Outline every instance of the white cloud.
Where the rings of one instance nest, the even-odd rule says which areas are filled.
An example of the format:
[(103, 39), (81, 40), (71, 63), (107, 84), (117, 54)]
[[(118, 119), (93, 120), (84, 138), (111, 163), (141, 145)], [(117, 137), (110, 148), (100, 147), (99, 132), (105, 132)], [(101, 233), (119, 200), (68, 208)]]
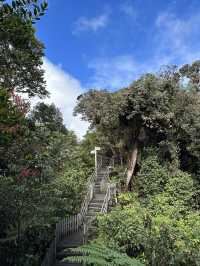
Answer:
[(96, 17), (91, 18), (81, 17), (75, 22), (73, 34), (74, 32), (75, 34), (83, 31), (91, 31), (96, 32), (98, 30), (107, 26), (109, 20), (109, 16), (108, 12), (103, 14), (102, 14)]
[(162, 66), (167, 65), (171, 63), (171, 57), (165, 56), (164, 55), (160, 57), (156, 55), (149, 59), (146, 59), (145, 62), (140, 62), (134, 58), (134, 56), (130, 54), (122, 55), (113, 57), (103, 58), (98, 58), (90, 62), (88, 66), (93, 72), (93, 76), (92, 74), (90, 81), (89, 79), (88, 87), (92, 88), (116, 90), (127, 86), (135, 80), (141, 76), (147, 73), (155, 73), (159, 71)]
[(102, 89), (100, 88), (114, 89), (121, 88), (121, 87), (129, 85), (137, 76), (143, 74), (144, 72), (144, 67), (143, 65), (136, 62), (133, 56), (129, 55), (120, 55), (120, 56), (104, 58), (99, 58), (90, 62), (88, 65), (89, 68), (93, 70), (93, 75), (89, 82), (88, 86)]
[[(162, 13), (157, 18), (155, 24), (156, 29), (155, 34), (151, 37), (154, 41), (154, 50), (151, 58), (145, 60), (145, 62), (141, 62), (135, 59), (133, 55), (129, 54), (123, 54), (113, 57), (107, 57), (97, 58), (89, 62), (88, 66), (92, 71), (91, 77), (88, 81), (87, 87), (100, 89), (105, 88), (113, 90), (129, 85), (134, 79), (147, 72), (157, 72), (162, 65), (171, 64), (178, 64), (189, 63), (196, 59), (200, 58), (200, 33), (199, 29), (200, 21), (200, 13), (194, 14), (186, 19), (181, 19), (170, 13)], [(54, 102), (60, 109), (63, 114), (67, 128), (72, 129), (76, 132), (79, 137), (83, 136), (88, 128), (88, 124), (82, 121), (77, 117), (73, 117), (72, 113), (75, 105), (77, 96), (84, 92), (84, 90), (79, 81), (64, 71), (58, 66), (52, 64), (49, 60), (45, 59), (44, 61), (45, 77), (47, 81), (47, 89), (50, 91), (51, 95), (50, 99), (45, 100), (50, 103)], [(108, 22), (108, 15), (103, 15), (93, 19), (82, 18), (77, 25), (79, 27), (79, 31), (88, 30), (96, 31), (100, 28), (105, 27)]]
[(138, 18), (137, 17), (137, 12), (132, 2), (130, 1), (123, 1), (123, 3), (122, 3), (120, 8), (123, 13), (128, 16), (134, 19)]
[[(46, 57), (44, 60), (45, 79), (47, 83), (47, 89), (50, 93), (50, 98), (45, 99), (44, 102), (49, 103), (53, 103), (59, 108), (63, 115), (64, 121), (68, 129), (74, 130), (78, 137), (81, 138), (86, 132), (88, 128), (88, 124), (80, 119), (80, 117), (73, 117), (73, 110), (75, 106), (76, 102), (77, 96), (83, 93), (84, 91), (79, 81), (64, 71), (59, 67), (50, 62)], [(38, 99), (35, 99), (34, 102), (38, 102)]]
[(179, 64), (190, 62), (200, 57), (200, 42), (199, 44), (200, 36), (199, 26), (200, 24), (200, 13), (192, 14), (191, 16), (184, 19), (179, 18), (173, 14), (165, 12), (161, 14), (157, 17), (155, 25), (156, 25), (158, 31), (155, 37), (157, 49), (157, 54), (160, 58), (163, 55), (167, 55), (170, 60), (168, 61)]

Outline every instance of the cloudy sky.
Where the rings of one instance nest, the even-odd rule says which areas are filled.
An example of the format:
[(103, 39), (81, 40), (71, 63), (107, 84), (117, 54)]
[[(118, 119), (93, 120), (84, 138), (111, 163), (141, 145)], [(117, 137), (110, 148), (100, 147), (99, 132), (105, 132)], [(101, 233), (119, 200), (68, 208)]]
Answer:
[(127, 85), (140, 75), (148, 71), (158, 71), (162, 65), (171, 64), (179, 64), (189, 63), (196, 59), (200, 59), (200, 0), (101, 0), (49, 0), (49, 9), (46, 15), (36, 25), (38, 38), (46, 45), (44, 64), (44, 68), (46, 72), (47, 87), (51, 94), (51, 98), (46, 101), (55, 103), (61, 109), (67, 127), (74, 130), (80, 138), (86, 131), (88, 125), (79, 118), (74, 118), (72, 114), (76, 101), (76, 97), (90, 88), (105, 88), (111, 90), (115, 90)]

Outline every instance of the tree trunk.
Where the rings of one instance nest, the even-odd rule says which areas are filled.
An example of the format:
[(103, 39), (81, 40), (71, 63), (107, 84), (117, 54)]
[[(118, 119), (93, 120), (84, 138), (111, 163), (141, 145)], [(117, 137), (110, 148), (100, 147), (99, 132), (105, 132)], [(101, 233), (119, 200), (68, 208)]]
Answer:
[(134, 173), (135, 168), (137, 160), (138, 152), (138, 144), (137, 140), (134, 144), (130, 157), (129, 162), (127, 173), (126, 188), (127, 191), (129, 186), (129, 185), (131, 181), (132, 177)]

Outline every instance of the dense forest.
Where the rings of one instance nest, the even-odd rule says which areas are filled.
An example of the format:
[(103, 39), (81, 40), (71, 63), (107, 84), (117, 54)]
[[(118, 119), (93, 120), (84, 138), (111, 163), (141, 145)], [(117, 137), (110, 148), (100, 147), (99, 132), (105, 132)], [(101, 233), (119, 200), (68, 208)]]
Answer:
[[(119, 265), (123, 266), (138, 265), (166, 266), (171, 265), (184, 266), (200, 266), (200, 218), (199, 214), (200, 202), (200, 60), (181, 66), (165, 66), (157, 73), (148, 73), (133, 81), (129, 86), (111, 92), (105, 89), (92, 89), (78, 97), (74, 115), (79, 115), (91, 125), (83, 140), (78, 139), (74, 132), (66, 128), (60, 110), (53, 104), (47, 104), (42, 100), (48, 96), (43, 68), (44, 45), (36, 38), (34, 24), (45, 15), (48, 6), (46, 1), (29, 0), (7, 1), (0, 0), (0, 7), (0, 266), (40, 266), (54, 234), (56, 223), (62, 219), (79, 212), (86, 191), (88, 179), (94, 168), (94, 158), (90, 152), (96, 146), (101, 147), (101, 154), (111, 159), (116, 163), (110, 169), (109, 182), (115, 184), (117, 192), (107, 213), (97, 215), (95, 222), (96, 231), (92, 241), (77, 249), (86, 256), (71, 258), (76, 261), (85, 261), (86, 265)], [(40, 97), (40, 102), (31, 108), (31, 99), (35, 96)]]

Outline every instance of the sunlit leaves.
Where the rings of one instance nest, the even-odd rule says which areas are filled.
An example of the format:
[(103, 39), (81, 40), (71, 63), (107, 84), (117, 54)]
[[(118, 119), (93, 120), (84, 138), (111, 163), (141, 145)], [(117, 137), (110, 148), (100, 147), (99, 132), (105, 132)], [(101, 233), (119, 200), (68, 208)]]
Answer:
[(1, 10), (3, 17), (4, 15), (6, 16), (16, 14), (17, 14), (24, 18), (23, 19), (27, 21), (32, 21), (30, 22), (35, 23), (35, 21), (40, 19), (40, 17), (44, 15), (48, 7), (48, 5), (47, 1), (31, 0), (14, 0), (10, 3), (5, 2), (7, 1), (3, 1), (1, 6)]

